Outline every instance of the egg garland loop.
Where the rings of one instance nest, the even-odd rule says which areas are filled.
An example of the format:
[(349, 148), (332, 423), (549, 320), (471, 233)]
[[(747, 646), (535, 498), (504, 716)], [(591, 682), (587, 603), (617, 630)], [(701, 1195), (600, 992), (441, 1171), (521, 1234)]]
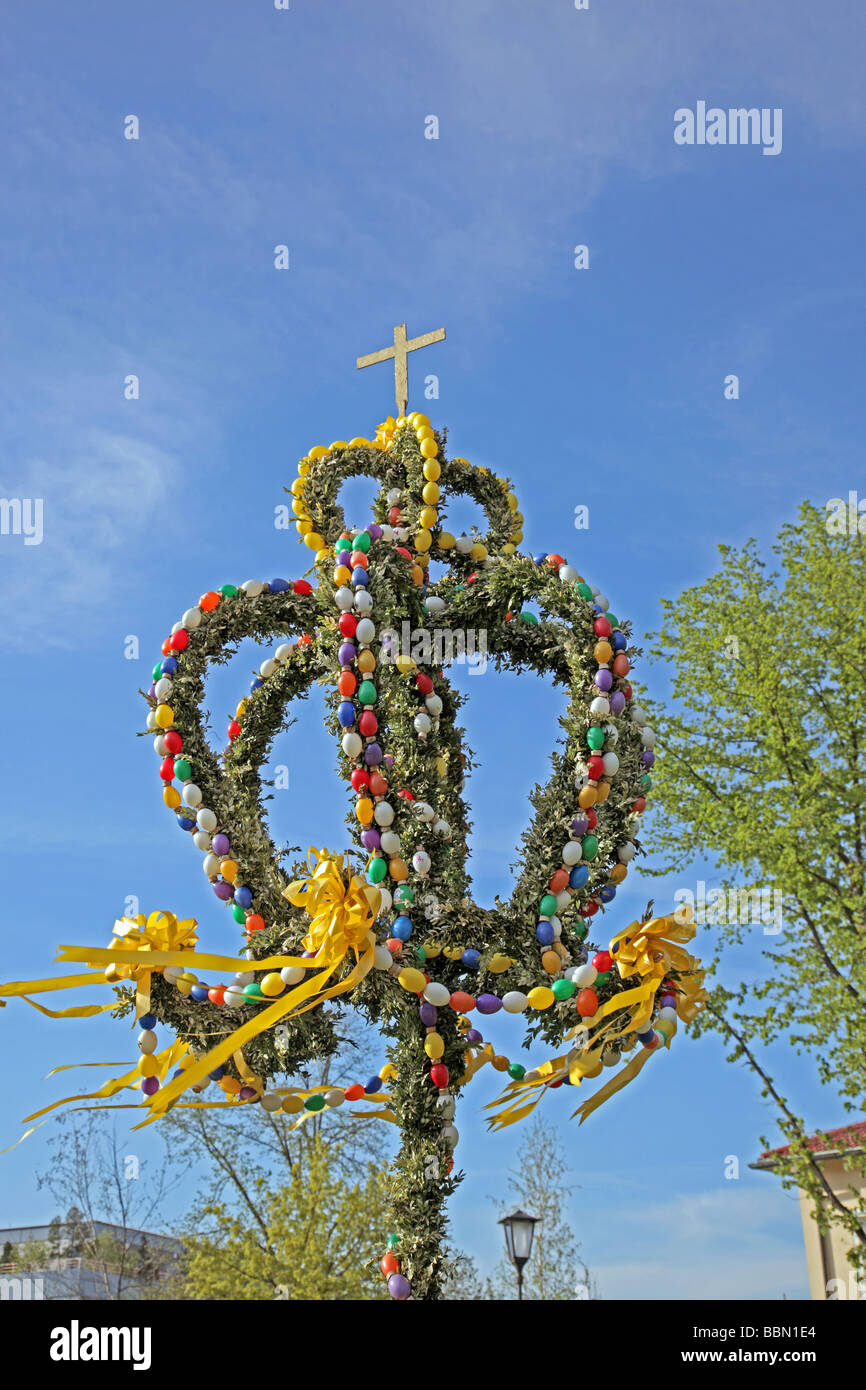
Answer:
[[(610, 847), (626, 814), (615, 793), (620, 768), (601, 766), (606, 778), (590, 778), (589, 749), (573, 745), (538, 798), (527, 863), (509, 907), (495, 914), (473, 907), (465, 870), (466, 809), (460, 794), (466, 757), (455, 719), (460, 700), (434, 660), (382, 653), (382, 629), (407, 620), (429, 634), (444, 615), (477, 613), (496, 634), (497, 655), (539, 658), (538, 638), (551, 642), (564, 685), (584, 691), (587, 657), (568, 644), (575, 582), (564, 560), (555, 576), (516, 555), (522, 522), (507, 481), (444, 455), (444, 436), (435, 434), (425, 415), (403, 421), (386, 421), (374, 437), (309, 451), (291, 491), (298, 530), (315, 557), (318, 586), (302, 593), (283, 580), (224, 587), (167, 638), (170, 688), (152, 689), (154, 734), (163, 758), (190, 762), (188, 776), (165, 778), (168, 805), (179, 795), (182, 829), (197, 837), (216, 896), (242, 915), (249, 946), (233, 984), (204, 984), (186, 962), (153, 971), (152, 1018), (173, 1024), (194, 1046), (162, 1094), (163, 1107), (217, 1079), (231, 1104), (276, 1105), (266, 1081), (313, 1051), (330, 1050), (327, 1014), (313, 979), (313, 1010), (302, 1018), (290, 1012), (278, 1031), (291, 1040), (288, 1050), (262, 1022), (327, 966), (324, 958), (272, 957), (274, 949), (295, 951), (309, 924), (303, 893), (292, 898), (262, 821), (260, 759), (282, 718), (281, 704), (315, 679), (325, 682), (335, 730), (356, 735), (337, 757), (348, 787), (353, 773), (386, 767), (385, 787), (351, 786), (356, 799), (348, 823), (360, 837), (375, 824), (379, 843), (363, 843), (367, 889), (357, 878), (339, 880), (362, 915), (376, 906), (380, 925), (357, 943), (373, 967), (352, 985), (352, 1001), (382, 1023), (394, 1041), (393, 1107), (404, 1138), (391, 1181), (401, 1283), (395, 1298), (437, 1296), (445, 1200), (457, 1181), (450, 1175), (431, 1181), (434, 1160), (447, 1170), (455, 1138), (453, 1092), (478, 1069), (464, 1012), (521, 1003), (556, 1037), (584, 1026), (567, 973), (583, 947), (567, 935), (569, 912), (608, 885), (600, 871), (583, 896), (574, 887), (561, 908), (551, 880), (571, 866), (564, 857), (550, 865), (551, 845), (572, 844), (577, 819), (583, 839), (599, 820), (598, 855), (580, 854), (611, 874)], [(222, 767), (207, 745), (200, 719), (204, 664), (242, 636), (280, 635), (292, 629), (301, 645), (267, 657), (228, 725), (229, 746)], [(364, 531), (348, 529), (335, 501), (340, 479), (362, 471), (380, 478), (374, 523)], [(487, 534), (456, 537), (441, 529), (447, 490), (473, 494), (488, 513)], [(542, 923), (564, 947), (555, 977), (541, 965), (552, 985), (536, 983)], [(468, 971), (495, 973), (504, 958), (509, 989), (470, 992), (461, 985)], [(588, 824), (572, 814), (575, 794), (606, 779), (613, 789), (599, 807), (579, 807)], [(521, 593), (549, 602), (554, 618), (535, 625), (528, 613), (509, 618)], [(407, 961), (436, 959), (437, 942), (417, 946), (429, 921), (444, 942), (435, 980)], [(328, 967), (340, 989), (358, 973), (342, 955)], [(209, 1039), (221, 1032), (223, 1062), (207, 1074)], [(429, 578), (430, 553), (446, 560), (450, 571), (434, 584)], [(448, 1009), (421, 997), (431, 983), (448, 993)], [(354, 633), (339, 630), (337, 612), (354, 617)], [(371, 640), (356, 640), (358, 625), (370, 616)], [(540, 593), (530, 595), (526, 567), (535, 571)], [(184, 801), (175, 779), (201, 792)], [(243, 1027), (226, 1029), (226, 1004)], [(386, 826), (375, 810), (385, 804), (394, 814)], [(577, 755), (587, 764), (574, 786)], [(246, 1039), (230, 1056), (235, 1030)], [(373, 879), (390, 883), (383, 900)], [(379, 746), (372, 764), (365, 757), (372, 742)], [(160, 1076), (172, 1064), (160, 1054)]]

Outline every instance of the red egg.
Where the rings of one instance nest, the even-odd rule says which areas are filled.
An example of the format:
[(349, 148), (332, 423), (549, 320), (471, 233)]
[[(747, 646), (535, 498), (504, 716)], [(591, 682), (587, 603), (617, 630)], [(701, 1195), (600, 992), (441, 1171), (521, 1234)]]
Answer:
[(605, 973), (611, 969), (613, 965), (613, 956), (607, 951), (599, 951), (593, 958), (592, 964), (599, 974)]
[(210, 1002), (216, 1005), (220, 1005), (224, 1004), (224, 986), (218, 986), (208, 990), (208, 998)]
[(392, 526), (398, 524), (401, 516), (401, 510), (397, 505), (389, 509), (388, 517), (389, 522)]
[(391, 953), (393, 955), (399, 955), (402, 951), (403, 943), (400, 939), (394, 938), (388, 938), (385, 943), (387, 948)]
[(642, 796), (637, 798), (632, 805), (632, 811), (639, 813), (642, 813), (646, 807), (646, 799)]
[(596, 914), (598, 910), (598, 902), (593, 899), (589, 899), (581, 908), (581, 912), (584, 917), (590, 917)]
[(250, 933), (264, 929), (266, 925), (264, 919), (260, 914), (254, 913), (247, 915), (245, 923), (246, 930)]
[(346, 1100), (353, 1101), (359, 1099), (365, 1094), (364, 1087), (358, 1083), (354, 1083), (347, 1088), (344, 1093)]
[(594, 990), (587, 988), (580, 991), (577, 997), (576, 1003), (578, 1011), (582, 1017), (593, 1017), (598, 1008), (598, 999)]
[(601, 756), (591, 756), (587, 762), (587, 769), (590, 779), (597, 781), (603, 776), (604, 770), (604, 764)]
[(627, 702), (632, 699), (633, 694), (632, 687), (627, 682), (622, 688), (622, 692)]
[(293, 582), (293, 590), (296, 594), (306, 596), (310, 595), (312, 592), (312, 585), (307, 581), (302, 579)]
[(229, 739), (233, 741), (241, 734), (241, 725), (235, 720), (233, 720), (229, 723), (227, 732)]
[(417, 688), (422, 695), (428, 695), (432, 694), (434, 689), (433, 682), (429, 675), (419, 671), (415, 679)]
[(362, 736), (367, 737), (373, 737), (376, 733), (378, 729), (378, 721), (375, 714), (370, 710), (365, 710), (359, 720), (359, 730)]
[(174, 775), (174, 763), (172, 757), (165, 757), (160, 765), (159, 774), (162, 779), (167, 782), (173, 781)]
[(595, 634), (600, 637), (608, 637), (612, 630), (609, 620), (603, 616), (598, 616), (593, 623)]
[(183, 651), (187, 648), (189, 641), (189, 635), (185, 628), (181, 628), (171, 636), (169, 640), (171, 649), (175, 651)]
[(476, 1001), (475, 997), (464, 991), (455, 991), (451, 994), (449, 1003), (453, 1011), (464, 1013), (474, 1010), (476, 1006)]
[(368, 562), (367, 555), (362, 551), (356, 551), (351, 553), (351, 567), (358, 567), (366, 569), (368, 566)]
[(388, 789), (388, 783), (378, 772), (374, 772), (369, 775), (369, 787), (370, 791), (373, 796), (381, 796), (385, 795)]
[(171, 651), (170, 638), (166, 638), (161, 645), (161, 649), (163, 656), (168, 657)]
[(389, 1251), (385, 1255), (379, 1264), (383, 1274), (386, 1278), (392, 1274), (399, 1273), (399, 1264), (393, 1253)]
[(596, 828), (598, 821), (597, 814), (593, 808), (590, 808), (584, 812), (590, 830)]
[(395, 552), (407, 558), (407, 560), (412, 561), (412, 555), (406, 548), (402, 547), (397, 547)]
[(183, 745), (183, 741), (181, 735), (175, 730), (170, 730), (164, 734), (164, 744), (167, 752), (173, 755), (177, 755), (182, 751)]
[(568, 886), (569, 880), (569, 873), (564, 869), (559, 869), (551, 877), (549, 884), (550, 891), (555, 894), (561, 892)]
[(356, 792), (366, 788), (370, 785), (371, 779), (370, 775), (366, 769), (356, 768), (351, 775), (351, 785)]
[(449, 1078), (449, 1072), (447, 1067), (440, 1063), (431, 1066), (430, 1073), (430, 1078), (434, 1086), (440, 1089), (443, 1089), (448, 1086)]
[(614, 657), (612, 668), (615, 675), (620, 678), (625, 677), (630, 669), (630, 663), (627, 656), (621, 652)]
[(351, 638), (355, 635), (357, 627), (357, 618), (352, 614), (348, 612), (342, 612), (338, 622), (338, 626), (342, 635), (347, 638)]

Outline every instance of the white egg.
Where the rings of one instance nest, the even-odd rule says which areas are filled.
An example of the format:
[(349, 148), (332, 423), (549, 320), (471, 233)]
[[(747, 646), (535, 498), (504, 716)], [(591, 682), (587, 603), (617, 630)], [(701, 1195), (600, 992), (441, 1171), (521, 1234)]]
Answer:
[(428, 803), (421, 801), (413, 801), (410, 805), (413, 816), (424, 823), (432, 821), (435, 817), (435, 813), (432, 807)]
[(154, 750), (160, 758), (164, 758), (167, 754), (164, 739), (164, 735), (160, 734), (154, 738)]
[(198, 628), (202, 620), (202, 613), (199, 607), (192, 607), (185, 612), (181, 620), (183, 627), (189, 630)]
[(203, 870), (207, 877), (213, 879), (219, 874), (219, 860), (217, 856), (209, 852), (205, 856), (202, 862)]
[(597, 979), (598, 970), (590, 963), (588, 962), (576, 968), (572, 978), (576, 986), (581, 989), (591, 987)]
[(382, 851), (387, 855), (399, 855), (402, 847), (400, 836), (392, 831), (384, 831), (380, 838), (380, 843)]
[(197, 811), (196, 820), (199, 829), (212, 833), (217, 829), (217, 818), (215, 813), (209, 808), (202, 808)]
[(644, 748), (649, 749), (653, 749), (656, 744), (656, 732), (647, 726), (642, 728), (641, 733), (641, 742)]
[(412, 857), (412, 864), (417, 874), (421, 877), (426, 877), (430, 870), (431, 866), (431, 860), (429, 854), (422, 850), (418, 850)]
[(444, 839), (450, 839), (452, 832), (450, 824), (445, 820), (441, 818), (437, 818), (432, 825), (433, 832)]
[(192, 782), (188, 782), (183, 786), (182, 799), (185, 804), (192, 808), (196, 807), (202, 802), (202, 793), (199, 787)]
[(367, 615), (371, 613), (373, 608), (373, 601), (372, 597), (366, 588), (359, 588), (354, 595), (354, 607), (357, 612)]
[(402, 491), (398, 488), (393, 488), (388, 491), (386, 496), (388, 504), (391, 507), (399, 505), (402, 498)]
[(590, 714), (597, 718), (606, 718), (610, 713), (610, 705), (608, 699), (604, 696), (597, 696), (591, 702), (589, 708)]
[(636, 850), (634, 843), (630, 841), (627, 841), (617, 849), (617, 857), (620, 863), (629, 863), (634, 857)]
[(282, 1097), (274, 1093), (265, 1093), (261, 1100), (261, 1105), (264, 1110), (271, 1113), (281, 1109), (282, 1103)]
[(376, 633), (376, 629), (374, 624), (368, 617), (364, 617), (357, 623), (356, 638), (359, 644), (369, 644), (374, 640)]
[(157, 731), (159, 727), (156, 721), (155, 710), (150, 709), (146, 717), (146, 727), (149, 732), (153, 732)]
[(354, 595), (351, 590), (344, 586), (335, 591), (334, 599), (337, 607), (344, 611), (348, 611), (353, 607), (354, 601)]
[(210, 834), (202, 830), (198, 830), (193, 835), (193, 842), (198, 849), (203, 852), (210, 850), (211, 846), (211, 838)]
[(330, 1108), (335, 1108), (344, 1103), (346, 1098), (343, 1090), (337, 1088), (333, 1088), (325, 1092), (325, 1104)]
[(166, 702), (171, 695), (173, 690), (173, 681), (166, 677), (162, 677), (155, 685), (155, 692), (157, 700), (161, 703)]
[(582, 846), (579, 840), (571, 840), (562, 848), (562, 857), (563, 863), (570, 867), (577, 865), (582, 859), (583, 855)]
[(558, 574), (560, 580), (564, 583), (573, 583), (579, 580), (579, 573), (573, 566), (566, 564), (559, 567)]
[(379, 970), (389, 970), (394, 961), (390, 951), (383, 945), (377, 945), (374, 950), (374, 967)]
[(432, 722), (429, 715), (425, 713), (418, 713), (414, 719), (414, 726), (415, 730), (419, 735), (426, 736), (431, 730), (432, 726)]
[(267, 679), (273, 674), (276, 669), (276, 661), (272, 658), (267, 658), (260, 664), (259, 673), (262, 679)]
[(426, 1002), (438, 1008), (448, 1006), (450, 999), (450, 992), (447, 986), (439, 982), (431, 981), (426, 984), (423, 994)]
[(429, 713), (433, 718), (437, 718), (441, 715), (443, 707), (443, 703), (441, 699), (438, 695), (432, 694), (425, 698), (425, 704)]
[(253, 598), (257, 597), (263, 592), (265, 585), (263, 581), (257, 580), (247, 580), (240, 587), (244, 595), (249, 598)]
[(140, 1032), (137, 1039), (137, 1044), (141, 1052), (145, 1054), (151, 1054), (156, 1051), (158, 1044), (157, 1034), (151, 1030), (145, 1029)]
[(281, 969), (280, 976), (284, 983), (288, 986), (294, 986), (301, 983), (307, 977), (307, 972), (303, 967), (297, 966), (288, 966)]
[(528, 1004), (527, 996), (523, 993), (519, 991), (510, 991), (502, 997), (502, 1002), (503, 1008), (506, 1012), (515, 1014), (524, 1012)]
[(351, 731), (343, 735), (341, 742), (342, 749), (346, 756), (352, 759), (359, 757), (363, 748), (363, 743), (361, 738), (355, 731)]
[(603, 761), (604, 773), (608, 776), (612, 776), (619, 770), (619, 758), (614, 752), (610, 751), (603, 754)]
[(631, 710), (631, 718), (633, 722), (639, 726), (641, 726), (645, 724), (647, 720), (647, 715), (645, 710), (639, 705), (634, 705)]
[(384, 827), (390, 826), (393, 822), (394, 818), (394, 810), (391, 804), (386, 801), (381, 801), (376, 804), (374, 808), (374, 818), (377, 824)]
[(275, 659), (279, 661), (285, 661), (289, 659), (293, 650), (292, 645), (288, 643), (283, 643), (276, 648), (275, 653)]

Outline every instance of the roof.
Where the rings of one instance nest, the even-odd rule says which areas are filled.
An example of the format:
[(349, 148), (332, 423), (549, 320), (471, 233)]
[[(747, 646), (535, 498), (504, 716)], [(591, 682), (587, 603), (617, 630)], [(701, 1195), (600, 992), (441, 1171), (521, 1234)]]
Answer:
[[(825, 1159), (841, 1156), (846, 1153), (862, 1153), (866, 1147), (866, 1120), (807, 1137), (808, 1148), (819, 1157)], [(788, 1144), (777, 1148), (763, 1152), (757, 1161), (749, 1166), (755, 1169), (772, 1169), (776, 1160), (786, 1157), (792, 1145)]]

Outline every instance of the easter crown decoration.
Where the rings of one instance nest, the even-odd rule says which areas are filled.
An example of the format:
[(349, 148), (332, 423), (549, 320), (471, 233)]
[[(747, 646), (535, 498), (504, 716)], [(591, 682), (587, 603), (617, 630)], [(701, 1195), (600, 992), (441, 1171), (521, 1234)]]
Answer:
[[(700, 964), (686, 949), (695, 927), (685, 911), (629, 923), (599, 948), (589, 942), (639, 851), (639, 826), (651, 785), (655, 737), (629, 683), (635, 652), (629, 623), (614, 616), (608, 599), (560, 554), (521, 555), (522, 517), (509, 481), (446, 452), (446, 437), (420, 412), (408, 413), (407, 353), (445, 338), (444, 329), (409, 341), (401, 324), (390, 348), (358, 360), (358, 368), (394, 358), (397, 410), (373, 435), (314, 447), (301, 460), (289, 493), (297, 532), (314, 556), (310, 579), (257, 579), (207, 590), (174, 624), (151, 675), (145, 729), (154, 739), (163, 802), (199, 857), (215, 897), (233, 917), (243, 941), (236, 957), (208, 954), (198, 945), (197, 924), (164, 911), (119, 920), (108, 947), (60, 946), (57, 958), (87, 972), (0, 986), (0, 996), (19, 996), (53, 1018), (134, 1011), (141, 1058), (127, 1071), (74, 1101), (105, 1102), (134, 1088), (145, 1125), (177, 1106), (260, 1107), (296, 1126), (312, 1113), (345, 1104), (398, 1125), (402, 1139), (389, 1181), (394, 1227), (380, 1266), (392, 1298), (438, 1298), (446, 1272), (446, 1202), (462, 1176), (454, 1172), (455, 1096), (485, 1064), (509, 1078), (489, 1110), (492, 1129), (519, 1121), (550, 1091), (610, 1077), (573, 1112), (582, 1119), (627, 1084), (705, 1002)], [(463, 698), (448, 679), (448, 667), (481, 641), (494, 668), (549, 675), (568, 697), (549, 781), (535, 791), (512, 898), (488, 910), (473, 903), (466, 866), (469, 811), (462, 790), (471, 759), (458, 718)], [(263, 767), (291, 703), (315, 682), (323, 685), (348, 807), (351, 847), (342, 853), (313, 847), (288, 878), (266, 827)], [(387, 1038), (387, 1059), (377, 1075), (339, 1087), (287, 1084), (307, 1062), (335, 1052), (340, 1008), (358, 1007)], [(208, 743), (202, 706), (208, 666), (226, 661), (245, 637), (276, 643), (237, 706), (221, 757)], [(496, 1012), (527, 1015), (528, 1037), (562, 1051), (530, 1068), (495, 1052), (476, 1024)], [(378, 483), (370, 525), (349, 528), (337, 499), (344, 480), (361, 474)], [(51, 1011), (28, 995), (108, 983), (112, 1001)], [(487, 530), (454, 536), (445, 527), (447, 499), (462, 494), (482, 509)], [(432, 557), (446, 565), (442, 578), (431, 575)], [(158, 1024), (175, 1036), (160, 1048)]]

